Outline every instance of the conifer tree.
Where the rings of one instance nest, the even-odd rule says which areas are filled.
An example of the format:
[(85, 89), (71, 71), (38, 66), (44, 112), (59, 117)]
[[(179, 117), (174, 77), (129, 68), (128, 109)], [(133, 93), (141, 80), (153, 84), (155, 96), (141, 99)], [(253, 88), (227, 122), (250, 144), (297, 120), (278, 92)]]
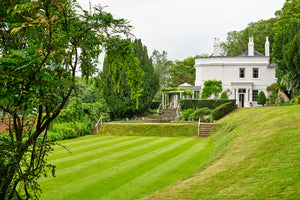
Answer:
[(109, 61), (107, 55), (104, 61), (103, 70), (100, 76), (101, 81), (103, 86), (102, 92), (102, 96), (108, 104), (113, 118), (122, 118), (126, 117), (130, 118), (136, 115), (142, 114), (149, 108), (154, 96), (159, 88), (159, 79), (158, 75), (154, 71), (152, 60), (148, 57), (147, 47), (143, 45), (140, 39), (134, 41), (133, 51), (132, 56), (139, 61), (140, 69), (142, 70), (143, 76), (136, 74), (136, 78), (141, 77), (141, 94), (138, 99), (139, 104), (137, 109), (135, 102), (131, 98), (130, 92), (130, 88), (127, 81), (128, 75), (125, 68), (121, 71), (121, 76), (119, 88), (119, 91), (114, 91), (112, 79), (110, 74), (112, 73), (110, 67), (109, 67), (113, 61)]
[(257, 103), (263, 106), (264, 106), (264, 105), (266, 102), (266, 97), (263, 91), (260, 91), (259, 95), (258, 96)]

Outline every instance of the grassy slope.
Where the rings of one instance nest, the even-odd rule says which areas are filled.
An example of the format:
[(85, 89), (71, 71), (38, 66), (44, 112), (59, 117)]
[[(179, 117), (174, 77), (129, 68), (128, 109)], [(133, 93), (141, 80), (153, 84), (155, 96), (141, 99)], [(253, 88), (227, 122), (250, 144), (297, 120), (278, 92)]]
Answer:
[(203, 163), (211, 151), (212, 145), (208, 139), (193, 137), (151, 137), (129, 136), (113, 136), (91, 135), (80, 138), (71, 140), (64, 141), (61, 143), (69, 148), (72, 154), (60, 147), (56, 148), (53, 155), (49, 158), (50, 162), (57, 165), (56, 178), (43, 178), (40, 182), (44, 192), (41, 199), (66, 199), (70, 200), (75, 199), (132, 199), (142, 194), (152, 192), (191, 174)]
[(211, 154), (208, 162), (204, 165), (202, 170), (191, 178), (179, 181), (174, 184), (159, 191), (150, 196), (145, 196), (144, 199), (300, 199), (300, 106), (257, 108), (249, 108), (241, 109), (218, 121), (214, 131), (214, 134), (211, 138), (214, 142), (215, 147)]

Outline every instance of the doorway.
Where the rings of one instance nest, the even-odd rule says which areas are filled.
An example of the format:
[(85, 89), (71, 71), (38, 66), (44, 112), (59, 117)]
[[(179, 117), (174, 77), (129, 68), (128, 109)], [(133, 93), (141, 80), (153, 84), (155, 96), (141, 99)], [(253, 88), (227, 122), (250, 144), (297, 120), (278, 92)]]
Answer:
[(239, 107), (244, 107), (245, 105), (245, 99), (246, 89), (240, 89), (238, 90), (239, 92)]

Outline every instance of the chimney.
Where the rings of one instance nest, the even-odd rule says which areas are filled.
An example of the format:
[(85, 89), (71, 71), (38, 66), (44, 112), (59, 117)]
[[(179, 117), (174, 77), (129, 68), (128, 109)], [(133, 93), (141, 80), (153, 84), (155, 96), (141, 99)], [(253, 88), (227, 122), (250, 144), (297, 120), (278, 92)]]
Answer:
[(221, 52), (220, 39), (216, 37), (214, 39), (214, 49), (213, 56), (221, 56)]
[(265, 50), (265, 56), (268, 56), (266, 57), (270, 56), (270, 52), (269, 43), (268, 37), (266, 37)]
[(254, 46), (253, 37), (249, 37), (248, 50), (248, 56), (254, 56)]

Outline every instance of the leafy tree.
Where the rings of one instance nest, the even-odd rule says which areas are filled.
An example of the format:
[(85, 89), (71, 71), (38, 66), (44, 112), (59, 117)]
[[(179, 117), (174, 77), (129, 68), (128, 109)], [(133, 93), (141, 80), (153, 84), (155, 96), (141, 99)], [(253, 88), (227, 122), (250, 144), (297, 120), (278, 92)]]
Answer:
[(266, 102), (266, 97), (263, 91), (260, 91), (259, 95), (258, 96), (257, 103), (263, 106), (264, 106), (264, 105)]
[[(136, 77), (142, 76), (142, 82), (140, 86), (142, 92), (139, 98), (139, 107), (136, 107), (135, 104), (130, 95), (130, 88), (126, 79), (128, 75), (125, 70), (121, 70), (121, 76), (119, 88), (119, 91), (113, 91), (113, 82), (111, 78), (111, 74), (112, 72), (110, 66), (112, 62), (116, 62), (114, 60), (108, 61), (107, 55), (104, 62), (103, 71), (100, 75), (101, 80), (104, 87), (102, 91), (102, 96), (108, 104), (113, 118), (133, 117), (134, 115), (144, 113), (150, 106), (154, 96), (159, 88), (159, 77), (154, 71), (151, 59), (148, 56), (147, 47), (143, 45), (140, 39), (134, 41), (134, 47), (133, 53), (129, 56), (136, 59), (139, 63), (141, 71), (136, 74)], [(124, 65), (128, 65), (125, 62)]]
[(208, 80), (204, 82), (204, 87), (201, 94), (201, 98), (204, 99), (208, 98), (209, 97), (213, 94), (216, 96), (218, 92), (219, 93), (222, 92), (222, 81), (212, 80)]
[(169, 69), (173, 66), (173, 62), (169, 60), (168, 60), (166, 51), (162, 51), (162, 53), (161, 54), (158, 50), (154, 50), (151, 57), (153, 64), (155, 73), (159, 75), (160, 84), (160, 88), (168, 86), (167, 85), (167, 81), (170, 75), (169, 74)]
[(274, 60), (278, 65), (276, 69), (276, 75), (278, 79), (278, 84), (286, 90), (290, 94), (300, 94), (300, 0), (287, 0), (282, 9), (276, 13), (278, 20), (274, 28), (275, 35), (273, 48)]
[(77, 97), (81, 99), (83, 103), (93, 103), (97, 102), (97, 89), (95, 85), (95, 81), (94, 79), (90, 79), (88, 82), (85, 80), (79, 77), (75, 77), (75, 86), (73, 91), (71, 95), (71, 97)]
[[(1, 120), (9, 126), (9, 132), (0, 135), (0, 199), (21, 199), (38, 198), (40, 190), (37, 180), (49, 168), (54, 172), (55, 167), (47, 163), (45, 158), (52, 149), (52, 144), (47, 139), (47, 131), (53, 120), (57, 117), (69, 98), (75, 86), (75, 73), (80, 68), (83, 77), (87, 79), (95, 73), (99, 54), (104, 48), (113, 57), (123, 58), (132, 52), (131, 44), (126, 40), (122, 40), (120, 34), (128, 35), (131, 28), (126, 20), (113, 18), (111, 14), (106, 12), (100, 7), (96, 7), (89, 12), (81, 9), (75, 0), (38, 0), (34, 1), (28, 0), (13, 1), (2, 0), (0, 10), (0, 89), (0, 106)], [(133, 76), (138, 69), (138, 65), (132, 65), (127, 73), (134, 97), (138, 97), (140, 81)], [(114, 80), (117, 89), (123, 66), (116, 63), (112, 68)]]
[(228, 97), (227, 92), (222, 92), (221, 97), (220, 95), (220, 99), (224, 100), (228, 99)]
[(232, 31), (227, 33), (227, 41), (221, 44), (225, 52), (226, 56), (237, 56), (241, 54), (248, 49), (249, 36), (253, 36), (254, 38), (255, 46), (255, 50), (259, 51), (259, 52), (264, 54), (265, 50), (265, 43), (266, 37), (269, 37), (270, 44), (272, 45), (273, 43), (273, 35), (274, 37), (273, 27), (277, 20), (276, 18), (272, 18), (268, 20), (261, 20), (257, 22), (253, 22), (249, 23), (247, 27), (244, 29), (240, 31)]
[(195, 59), (194, 57), (190, 57), (188, 58), (187, 58), (182, 61), (175, 61), (175, 64), (170, 68), (169, 72), (170, 76), (168, 80), (169, 83), (168, 86), (173, 87), (177, 87), (177, 86), (186, 82), (192, 85), (194, 85), (195, 79), (195, 66), (194, 68), (195, 63)]

